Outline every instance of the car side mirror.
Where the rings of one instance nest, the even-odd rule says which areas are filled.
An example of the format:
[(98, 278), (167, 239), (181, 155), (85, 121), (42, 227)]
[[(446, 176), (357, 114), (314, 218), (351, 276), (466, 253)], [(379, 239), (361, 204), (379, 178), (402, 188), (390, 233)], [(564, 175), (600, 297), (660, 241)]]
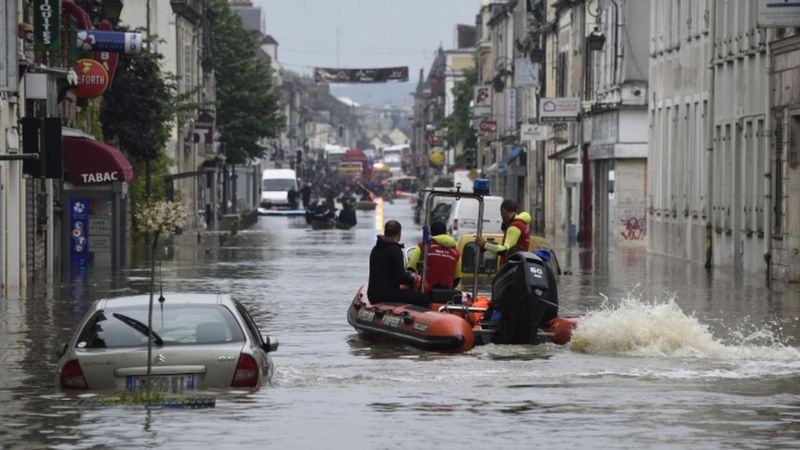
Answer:
[(64, 342), (60, 344), (59, 344), (54, 351), (54, 353), (57, 358), (61, 358), (66, 352), (68, 348), (68, 344)]
[(262, 348), (266, 353), (273, 352), (277, 350), (279, 346), (279, 342), (277, 338), (272, 337), (264, 335), (262, 335), (262, 340), (264, 343)]

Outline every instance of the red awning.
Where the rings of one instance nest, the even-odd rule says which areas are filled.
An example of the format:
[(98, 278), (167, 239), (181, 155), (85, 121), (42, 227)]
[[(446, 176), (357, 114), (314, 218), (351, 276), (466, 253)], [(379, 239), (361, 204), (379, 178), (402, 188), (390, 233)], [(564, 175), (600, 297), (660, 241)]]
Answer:
[(115, 181), (130, 181), (134, 179), (134, 171), (132, 166), (125, 156), (119, 149), (97, 140), (84, 137), (69, 136), (65, 134), (63, 138), (63, 165), (66, 179), (77, 185), (89, 185), (109, 183)]

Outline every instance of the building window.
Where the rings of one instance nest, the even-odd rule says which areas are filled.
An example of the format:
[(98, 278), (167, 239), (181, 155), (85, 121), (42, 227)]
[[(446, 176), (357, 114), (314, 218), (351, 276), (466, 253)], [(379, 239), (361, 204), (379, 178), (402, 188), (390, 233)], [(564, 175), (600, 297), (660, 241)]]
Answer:
[(786, 154), (787, 163), (791, 169), (795, 169), (800, 163), (800, 113), (791, 115), (789, 143)]
[(766, 151), (766, 143), (767, 139), (764, 130), (764, 120), (760, 119), (757, 123), (757, 166), (756, 177), (755, 219), (755, 228), (761, 236), (763, 234), (765, 226), (764, 221), (765, 195), (765, 181), (762, 177), (766, 174), (766, 167), (769, 156)]
[(783, 194), (783, 144), (783, 133), (782, 118), (778, 117), (777, 124), (774, 134), (775, 140), (775, 156), (774, 181), (773, 209), (774, 213), (773, 234), (779, 236), (782, 230), (782, 220), (783, 210), (782, 206)]
[(567, 52), (559, 52), (557, 57), (556, 72), (557, 70), (556, 79), (556, 97), (565, 97), (567, 90), (566, 88), (568, 80), (567, 79)]

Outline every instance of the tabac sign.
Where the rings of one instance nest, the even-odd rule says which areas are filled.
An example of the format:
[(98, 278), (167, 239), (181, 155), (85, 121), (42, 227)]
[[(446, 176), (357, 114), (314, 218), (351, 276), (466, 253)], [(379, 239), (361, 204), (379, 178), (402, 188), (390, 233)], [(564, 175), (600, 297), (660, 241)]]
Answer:
[(33, 9), (34, 29), (34, 45), (36, 50), (41, 51), (59, 51), (61, 42), (61, 0), (35, 0)]

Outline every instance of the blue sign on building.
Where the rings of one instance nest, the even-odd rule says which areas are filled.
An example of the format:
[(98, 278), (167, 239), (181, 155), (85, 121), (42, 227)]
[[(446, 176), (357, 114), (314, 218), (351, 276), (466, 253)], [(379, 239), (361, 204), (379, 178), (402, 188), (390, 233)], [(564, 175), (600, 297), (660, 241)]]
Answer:
[(73, 273), (82, 274), (88, 270), (89, 264), (88, 216), (88, 201), (85, 199), (72, 199), (70, 206), (70, 261)]
[(119, 32), (115, 31), (87, 30), (78, 30), (76, 35), (78, 48), (85, 51), (102, 51), (131, 54), (138, 53), (142, 50), (143, 39), (140, 33)]

